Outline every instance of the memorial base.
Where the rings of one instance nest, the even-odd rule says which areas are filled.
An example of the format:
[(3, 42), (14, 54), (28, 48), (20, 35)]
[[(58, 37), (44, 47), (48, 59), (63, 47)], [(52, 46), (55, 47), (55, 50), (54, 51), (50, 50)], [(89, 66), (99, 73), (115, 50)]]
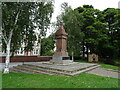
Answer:
[(70, 64), (74, 61), (70, 60), (70, 57), (68, 56), (53, 56), (52, 60), (50, 60), (50, 63), (55, 64)]

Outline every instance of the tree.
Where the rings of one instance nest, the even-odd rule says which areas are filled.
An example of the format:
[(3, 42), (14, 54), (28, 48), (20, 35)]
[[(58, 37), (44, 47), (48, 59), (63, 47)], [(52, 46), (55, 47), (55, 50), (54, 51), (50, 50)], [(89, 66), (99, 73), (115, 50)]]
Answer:
[(106, 43), (105, 46), (102, 48), (106, 48), (106, 51), (110, 53), (106, 53), (108, 54), (105, 56), (109, 57), (109, 60), (112, 60), (114, 58), (118, 58), (120, 52), (119, 49), (120, 51), (119, 44), (119, 39), (118, 39), (120, 34), (119, 31), (119, 25), (120, 27), (119, 19), (120, 21), (119, 16), (120, 16), (118, 12), (119, 12), (120, 9), (110, 8), (108, 8), (103, 11), (104, 16), (104, 20), (107, 25), (107, 28), (106, 28), (108, 32), (107, 34), (109, 38), (108, 46)]
[[(30, 10), (31, 8), (30, 9), (27, 7), (29, 7), (28, 3), (26, 6), (25, 3), (2, 3), (2, 14), (3, 12), (2, 19), (3, 19), (2, 26), (2, 35), (4, 43), (3, 44), (5, 48), (6, 52), (6, 57), (5, 66), (4, 73), (9, 73), (9, 67), (10, 57), (11, 51), (17, 48), (15, 45), (15, 43), (18, 47), (18, 43), (21, 43), (21, 38), (23, 38), (24, 29), (23, 29), (24, 27), (22, 25), (29, 26), (30, 22), (27, 20), (29, 20), (29, 16), (28, 12), (24, 11), (26, 10), (27, 8), (27, 11)], [(20, 17), (24, 15), (23, 14), (27, 14), (26, 15), (25, 17)], [(27, 28), (28, 30), (32, 27), (28, 28), (30, 27)], [(24, 9), (25, 7), (25, 10)]]
[(49, 56), (53, 55), (54, 50), (53, 49), (55, 48), (54, 43), (55, 45), (55, 41), (52, 36), (47, 37), (49, 38), (43, 38), (41, 41), (41, 55), (44, 56)]
[(40, 47), (40, 53), (42, 53), (41, 50), (41, 38), (44, 37), (45, 38), (47, 30), (48, 30), (50, 24), (51, 16), (52, 18), (53, 9), (53, 5), (54, 1), (52, 0), (51, 1), (46, 3), (46, 2), (37, 3), (36, 5), (34, 18), (33, 21), (36, 25), (37, 26), (37, 30), (39, 39)]
[[(84, 31), (85, 36), (83, 40), (83, 46), (84, 48), (84, 44), (87, 48), (87, 55), (88, 53), (88, 48), (90, 51), (90, 53), (95, 53), (99, 55), (100, 57), (104, 58), (108, 58), (112, 60), (113, 58), (118, 57), (120, 51), (119, 50), (118, 41), (119, 43), (118, 35), (119, 37), (119, 20), (118, 16), (119, 18), (119, 12), (118, 14), (119, 9), (109, 8), (108, 8), (103, 11), (98, 10), (93, 7), (90, 5), (83, 5), (83, 7), (79, 7), (74, 10), (76, 10), (81, 14), (83, 15), (84, 19), (83, 25), (81, 30), (82, 30), (83, 33)], [(84, 49), (83, 50), (84, 52)]]
[[(69, 35), (68, 38), (68, 49), (69, 55), (71, 52), (69, 51), (73, 51), (77, 53), (75, 55), (79, 54), (80, 51), (79, 50), (78, 46), (81, 45), (82, 45), (83, 49), (83, 58), (87, 53), (87, 57), (89, 53), (95, 53), (99, 55), (99, 57), (104, 58), (108, 58), (112, 60), (112, 59), (117, 58), (120, 56), (120, 37), (119, 39), (120, 33), (119, 31), (120, 27), (120, 9), (110, 8), (108, 8), (103, 11), (97, 10), (99, 9), (93, 9), (95, 8), (91, 5), (83, 5), (83, 7), (79, 7), (73, 10), (69, 7), (67, 3), (63, 3), (65, 4), (62, 4), (62, 12), (58, 17), (58, 21), (59, 23), (62, 19), (63, 20), (65, 24), (64, 25), (65, 29)], [(86, 46), (86, 50), (85, 52), (85, 48)], [(79, 37), (80, 39), (80, 40), (78, 39)], [(78, 50), (75, 49), (77, 48)], [(81, 38), (80, 36), (81, 34)], [(58, 23), (57, 24), (58, 26)], [(77, 51), (74, 51), (75, 50)], [(91, 52), (88, 52), (89, 51)]]
[(81, 45), (82, 39), (84, 35), (81, 31), (81, 29), (83, 18), (79, 13), (71, 9), (70, 5), (69, 7), (67, 3), (64, 3), (60, 6), (62, 6), (62, 10), (63, 10), (61, 14), (62, 15), (57, 16), (60, 18), (58, 18), (59, 20), (57, 21), (63, 21), (64, 23), (64, 27), (67, 33), (68, 33), (67, 46), (68, 50), (68, 54), (71, 56), (75, 56), (79, 57), (81, 53), (80, 50), (81, 52)]
[[(14, 53), (21, 45), (24, 42), (26, 46), (25, 49), (25, 51), (31, 51), (33, 46), (34, 42), (36, 39), (34, 31), (38, 26), (36, 26), (36, 21), (40, 20), (44, 20), (45, 21), (40, 26), (46, 29), (47, 29), (48, 24), (49, 22), (49, 21), (45, 19), (50, 19), (49, 15), (50, 14), (45, 12), (49, 12), (48, 10), (44, 10), (44, 12), (38, 15), (37, 15), (40, 10), (37, 9), (41, 8), (41, 11), (44, 6), (45, 7), (48, 7), (46, 6), (53, 3), (47, 2), (43, 2), (48, 4), (43, 4), (42, 2), (38, 3), (22, 3), (18, 2), (14, 3), (3, 2), (2, 5), (2, 21), (3, 19), (2, 25), (2, 29), (3, 45), (3, 50), (7, 51), (6, 52), (6, 57), (4, 73), (9, 73), (9, 67), (10, 57), (11, 53)], [(42, 28), (41, 29), (40, 27), (42, 33), (43, 31), (45, 35), (45, 33)], [(48, 16), (48, 18), (44, 17), (47, 16)], [(47, 26), (43, 25), (44, 24), (46, 24)], [(37, 16), (38, 18), (35, 17)], [(42, 4), (43, 6), (41, 6)], [(42, 15), (43, 13), (43, 17)], [(41, 36), (41, 33), (40, 34)]]
[[(94, 9), (94, 7), (90, 5), (83, 5), (83, 7), (79, 7), (74, 10), (78, 11), (84, 18), (83, 24), (82, 26), (82, 30), (81, 28), (82, 32), (86, 35), (85, 36), (83, 39), (82, 46), (83, 44), (83, 58), (85, 55), (86, 52), (87, 53), (87, 57), (88, 57), (88, 53), (94, 53), (98, 54), (98, 49), (99, 41), (103, 38), (100, 36), (105, 36), (103, 35), (107, 33), (106, 28), (106, 23), (104, 23), (104, 16), (100, 10)], [(85, 45), (87, 49), (85, 53), (85, 48), (84, 49)], [(90, 50), (90, 52), (87, 51)]]

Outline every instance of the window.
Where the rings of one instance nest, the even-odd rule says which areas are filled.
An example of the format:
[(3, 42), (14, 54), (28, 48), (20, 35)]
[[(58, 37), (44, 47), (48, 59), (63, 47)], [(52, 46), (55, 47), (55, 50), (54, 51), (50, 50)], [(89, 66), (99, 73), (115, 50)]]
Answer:
[(36, 54), (38, 54), (38, 50), (36, 50)]
[(23, 55), (24, 53), (24, 48), (19, 48), (21, 49), (17, 50), (17, 54), (19, 55)]
[(33, 51), (33, 54), (35, 54), (35, 48)]
[(25, 49), (21, 48), (20, 54), (24, 54), (24, 50)]
[(34, 55), (38, 55), (39, 54), (39, 50), (38, 49), (34, 49), (33, 52)]
[(38, 41), (35, 41), (35, 42), (34, 46), (38, 46)]

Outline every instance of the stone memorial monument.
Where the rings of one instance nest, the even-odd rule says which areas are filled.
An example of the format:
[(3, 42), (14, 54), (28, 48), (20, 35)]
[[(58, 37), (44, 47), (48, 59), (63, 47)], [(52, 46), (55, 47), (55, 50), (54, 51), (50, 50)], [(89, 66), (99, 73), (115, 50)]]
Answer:
[[(29, 64), (29, 63), (24, 64), (22, 65), (16, 66), (17, 68), (14, 67), (10, 69), (13, 72), (21, 72), (28, 73), (39, 74), (54, 75), (70, 76), (74, 76), (80, 73), (84, 72), (89, 71), (100, 66), (101, 65), (86, 63), (73, 62), (72, 59), (71, 61), (68, 55), (67, 49), (66, 45), (67, 47), (67, 37), (68, 35), (65, 31), (63, 27), (63, 23), (60, 23), (60, 25), (56, 33), (55, 32), (56, 40), (56, 50), (51, 61), (50, 59), (50, 62), (34, 62), (33, 64), (33, 62)], [(96, 56), (94, 55), (93, 54), (89, 60), (91, 61), (91, 60), (93, 61), (98, 60)]]
[(52, 60), (49, 61), (53, 64), (67, 64), (72, 63), (72, 59), (71, 61), (69, 55), (68, 57), (67, 46), (66, 48), (67, 44), (67, 37), (68, 35), (65, 31), (63, 27), (63, 23), (61, 22), (59, 27), (56, 33), (55, 32), (56, 44), (56, 50), (53, 56)]

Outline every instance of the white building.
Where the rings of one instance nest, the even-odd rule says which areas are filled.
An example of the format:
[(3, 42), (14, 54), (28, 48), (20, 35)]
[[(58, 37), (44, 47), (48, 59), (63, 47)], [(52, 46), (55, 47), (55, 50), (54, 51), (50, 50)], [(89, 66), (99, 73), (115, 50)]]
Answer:
[[(21, 48), (18, 49), (16, 54), (15, 52), (14, 55), (15, 56), (36, 56), (40, 55), (40, 43), (38, 42), (39, 38), (38, 37), (39, 33), (35, 32), (37, 39), (34, 43), (33, 50), (30, 52), (26, 52), (24, 51), (25, 47), (25, 45), (24, 41), (21, 47)], [(2, 50), (2, 46), (0, 42), (0, 51), (3, 53), (1, 55), (4, 56), (6, 56), (6, 53), (4, 51), (2, 52), (1, 48)]]
[(39, 41), (35, 41), (33, 48), (34, 49), (30, 52), (25, 52), (24, 50), (25, 46), (23, 42), (23, 46), (22, 44), (21, 48), (18, 48), (20, 49), (16, 51), (18, 52), (13, 55), (18, 56), (36, 56), (40, 55), (40, 44), (37, 42)]
[(22, 48), (18, 48), (20, 49), (16, 51), (18, 52), (13, 55), (18, 56), (36, 56), (40, 55), (40, 43), (38, 42), (39, 40), (39, 36), (38, 38), (39, 32), (35, 31), (35, 34), (37, 39), (34, 43), (33, 50), (30, 52), (26, 52), (24, 51), (25, 45), (24, 41), (21, 47)]

